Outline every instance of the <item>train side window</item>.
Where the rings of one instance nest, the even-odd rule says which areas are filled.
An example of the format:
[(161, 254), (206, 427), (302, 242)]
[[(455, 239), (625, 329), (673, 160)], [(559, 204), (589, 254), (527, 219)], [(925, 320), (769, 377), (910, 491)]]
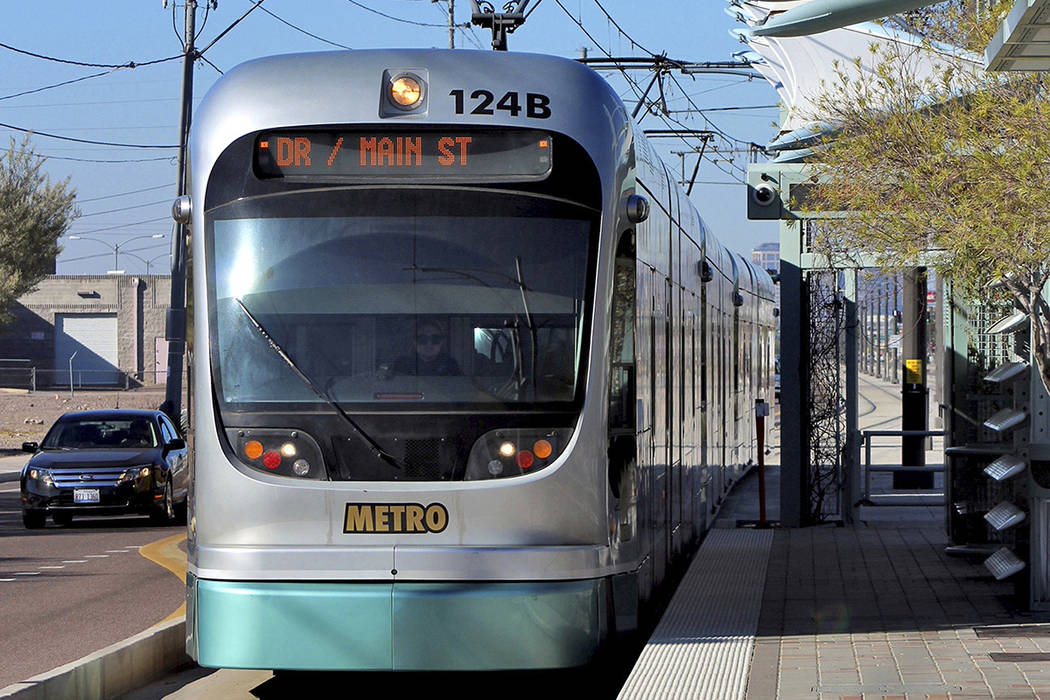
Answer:
[(613, 284), (610, 324), (610, 356), (608, 475), (610, 489), (617, 499), (621, 498), (621, 487), (631, 488), (636, 453), (635, 360), (636, 295), (636, 269), (634, 231), (627, 231), (621, 235), (617, 248)]

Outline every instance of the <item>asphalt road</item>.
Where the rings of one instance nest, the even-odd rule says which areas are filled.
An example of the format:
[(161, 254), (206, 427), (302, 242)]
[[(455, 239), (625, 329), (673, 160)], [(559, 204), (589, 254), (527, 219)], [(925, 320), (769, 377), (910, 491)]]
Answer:
[(139, 553), (142, 547), (161, 540), (178, 540), (185, 526), (160, 527), (151, 525), (147, 517), (128, 516), (115, 518), (75, 519), (70, 527), (58, 527), (49, 522), (42, 530), (25, 530), (22, 525), (18, 481), (0, 480), (0, 649), (4, 650), (0, 669), (0, 688), (63, 665), (142, 631), (167, 618), (184, 603), (184, 584), (177, 575)]

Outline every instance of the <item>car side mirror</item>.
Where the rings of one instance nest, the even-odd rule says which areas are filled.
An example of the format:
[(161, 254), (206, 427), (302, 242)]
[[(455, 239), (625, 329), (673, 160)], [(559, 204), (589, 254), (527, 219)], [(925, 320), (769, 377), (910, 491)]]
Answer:
[(21, 448), (23, 452), (34, 453), (38, 451), (39, 446), (37, 442), (23, 442)]
[(186, 447), (185, 441), (180, 438), (174, 438), (167, 443), (167, 447), (172, 450), (178, 450), (182, 449)]

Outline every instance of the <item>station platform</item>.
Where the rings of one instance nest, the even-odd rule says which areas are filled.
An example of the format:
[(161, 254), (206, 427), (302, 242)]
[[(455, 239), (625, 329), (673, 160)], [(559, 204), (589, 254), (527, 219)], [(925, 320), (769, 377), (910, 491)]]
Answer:
[[(758, 517), (757, 475), (754, 468), (733, 490), (619, 695), (620, 699), (708, 698), (722, 700), (917, 698), (1050, 698), (1050, 615), (1023, 612), (1015, 603), (1012, 582), (997, 582), (980, 562), (945, 555), (944, 505), (862, 507), (854, 525), (832, 523), (798, 529), (753, 527)], [(860, 429), (899, 429), (899, 389), (882, 381), (861, 375)], [(767, 515), (772, 522), (778, 518), (778, 456), (775, 448), (767, 461)], [(875, 450), (874, 464), (899, 463), (899, 447)], [(872, 494), (889, 492), (891, 474), (874, 473)], [(939, 451), (928, 452), (927, 465), (941, 460)]]

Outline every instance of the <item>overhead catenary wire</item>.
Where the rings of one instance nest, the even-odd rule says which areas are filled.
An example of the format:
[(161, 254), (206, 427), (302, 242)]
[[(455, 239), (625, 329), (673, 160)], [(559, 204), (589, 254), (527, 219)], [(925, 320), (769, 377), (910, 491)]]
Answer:
[[(572, 15), (563, 4), (561, 0), (554, 0), (566, 16), (568, 16), (602, 53), (616, 66), (618, 70), (632, 87), (637, 94), (641, 94), (644, 102), (644, 94), (635, 80), (631, 77), (620, 63), (586, 28), (581, 21)], [(724, 168), (715, 160), (709, 157), (709, 161), (719, 170), (740, 182), (745, 182), (742, 177)], [(672, 122), (677, 126), (686, 127), (682, 122), (659, 111), (656, 115), (670, 127)], [(686, 146), (692, 147), (688, 140), (682, 135), (677, 136)], [(744, 169), (735, 165), (729, 160), (731, 167), (736, 167), (741, 173), (745, 173)], [(734, 140), (719, 129), (719, 134), (731, 141)], [(650, 58), (662, 58), (666, 60), (666, 57), (651, 55)], [(650, 101), (647, 106), (652, 107), (655, 103)], [(695, 108), (695, 102), (689, 101)], [(736, 140), (742, 144), (747, 142)]]
[(260, 7), (261, 10), (283, 24), (303, 34), (329, 45), (342, 49), (352, 50), (352, 47), (341, 44), (322, 37), (312, 33), (279, 16), (265, 7)]

